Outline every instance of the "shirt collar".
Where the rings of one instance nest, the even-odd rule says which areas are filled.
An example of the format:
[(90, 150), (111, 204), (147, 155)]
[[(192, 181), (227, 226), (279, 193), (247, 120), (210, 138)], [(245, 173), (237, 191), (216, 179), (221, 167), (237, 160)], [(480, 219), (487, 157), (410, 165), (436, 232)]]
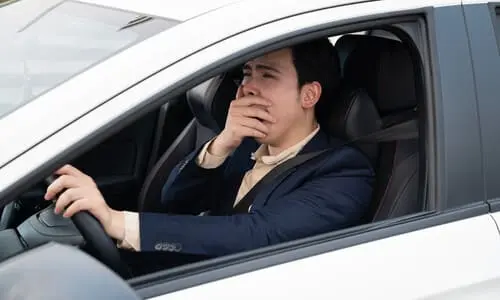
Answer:
[(318, 127), (306, 137), (300, 141), (296, 144), (284, 150), (278, 154), (273, 156), (269, 154), (269, 150), (268, 145), (261, 144), (257, 150), (251, 154), (251, 159), (256, 161), (267, 165), (271, 165), (278, 164), (292, 157), (297, 155), (308, 142), (317, 134), (320, 129), (319, 124)]

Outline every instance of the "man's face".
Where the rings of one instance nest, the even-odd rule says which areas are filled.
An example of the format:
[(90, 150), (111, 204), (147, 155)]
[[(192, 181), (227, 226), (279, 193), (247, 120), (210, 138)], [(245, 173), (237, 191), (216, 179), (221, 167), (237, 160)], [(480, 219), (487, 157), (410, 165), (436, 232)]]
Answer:
[(258, 140), (262, 143), (273, 145), (281, 142), (281, 139), (286, 138), (290, 130), (299, 123), (304, 116), (304, 108), (302, 107), (301, 94), (298, 84), (297, 73), (293, 63), (291, 49), (287, 48), (267, 54), (246, 63), (243, 69), (243, 78), (241, 90), (243, 97), (251, 95), (261, 97), (270, 100), (272, 105), (266, 109), (276, 119), (276, 123), (272, 124), (266, 121), (263, 122), (269, 129), (268, 137)]

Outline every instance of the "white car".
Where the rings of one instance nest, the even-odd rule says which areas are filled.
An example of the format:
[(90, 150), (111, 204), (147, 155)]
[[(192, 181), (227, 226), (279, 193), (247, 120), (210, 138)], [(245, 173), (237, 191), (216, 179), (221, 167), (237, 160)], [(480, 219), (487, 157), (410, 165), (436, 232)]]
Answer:
[[(20, 0), (0, 6), (0, 132), (0, 204), (3, 208), (0, 224), (0, 299), (290, 299), (500, 299), (500, 235), (497, 223), (500, 219), (500, 140), (498, 132), (500, 73), (500, 2), (473, 0), (366, 1), (340, 0), (206, 1), (58, 0)], [(352, 139), (377, 130), (372, 124), (382, 124), (387, 128), (406, 122), (416, 125), (414, 134), (359, 147), (373, 155), (377, 174), (372, 215), (364, 225), (228, 256), (175, 264), (168, 269), (154, 268), (154, 253), (140, 253), (135, 265), (147, 264), (146, 270), (125, 272), (117, 249), (93, 218), (83, 214), (69, 222), (50, 215), (43, 198), (46, 177), (63, 164), (72, 163), (94, 178), (108, 203), (115, 209), (155, 211), (159, 192), (170, 169), (199, 144), (219, 131), (225, 103), (212, 101), (238, 80), (238, 67), (249, 58), (307, 39), (328, 36), (339, 52), (343, 75), (342, 86), (351, 92), (334, 120), (340, 135)], [(373, 114), (366, 116), (365, 105), (375, 105), (377, 121)], [(359, 104), (355, 95), (368, 94), (368, 104)], [(167, 245), (159, 250), (176, 251), (175, 245)]]

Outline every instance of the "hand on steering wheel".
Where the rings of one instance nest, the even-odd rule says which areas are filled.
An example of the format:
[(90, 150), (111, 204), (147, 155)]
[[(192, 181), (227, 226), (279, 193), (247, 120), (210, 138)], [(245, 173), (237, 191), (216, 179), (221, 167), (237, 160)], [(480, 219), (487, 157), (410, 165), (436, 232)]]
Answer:
[(72, 166), (65, 165), (54, 173), (60, 176), (52, 182), (48, 187), (45, 196), (45, 200), (54, 200), (58, 194), (55, 210), (56, 215), (62, 213), (64, 217), (71, 217), (76, 213), (82, 211), (87, 211), (97, 218), (109, 235), (114, 239), (122, 240), (125, 232), (123, 224), (123, 214), (113, 210), (107, 205), (105, 201), (93, 179)]
[[(122, 262), (117, 248), (110, 236), (117, 238), (114, 228), (110, 228), (113, 224), (112, 219), (115, 212), (105, 203), (103, 198), (97, 187), (92, 179), (75, 168), (68, 165), (60, 169), (54, 173), (60, 177), (50, 176), (46, 179), (48, 186), (45, 198), (47, 200), (58, 199), (54, 205), (54, 213), (60, 213), (64, 211), (63, 217), (70, 217), (75, 225), (89, 245), (94, 255), (100, 260), (116, 272), (124, 276), (128, 274)], [(107, 224), (107, 230), (102, 224)]]

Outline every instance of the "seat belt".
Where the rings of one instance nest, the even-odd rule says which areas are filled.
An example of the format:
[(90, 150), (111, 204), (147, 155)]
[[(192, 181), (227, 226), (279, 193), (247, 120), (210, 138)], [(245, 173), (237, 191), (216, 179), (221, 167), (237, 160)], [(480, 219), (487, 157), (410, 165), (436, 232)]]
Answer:
[(412, 119), (374, 132), (370, 134), (353, 139), (332, 148), (322, 150), (298, 155), (277, 166), (264, 176), (233, 208), (232, 211), (234, 214), (243, 213), (248, 213), (249, 208), (252, 204), (257, 194), (266, 186), (284, 174), (301, 165), (316, 158), (322, 157), (344, 146), (357, 142), (377, 143), (384, 142), (389, 142), (399, 140), (406, 140), (418, 138), (418, 119)]

